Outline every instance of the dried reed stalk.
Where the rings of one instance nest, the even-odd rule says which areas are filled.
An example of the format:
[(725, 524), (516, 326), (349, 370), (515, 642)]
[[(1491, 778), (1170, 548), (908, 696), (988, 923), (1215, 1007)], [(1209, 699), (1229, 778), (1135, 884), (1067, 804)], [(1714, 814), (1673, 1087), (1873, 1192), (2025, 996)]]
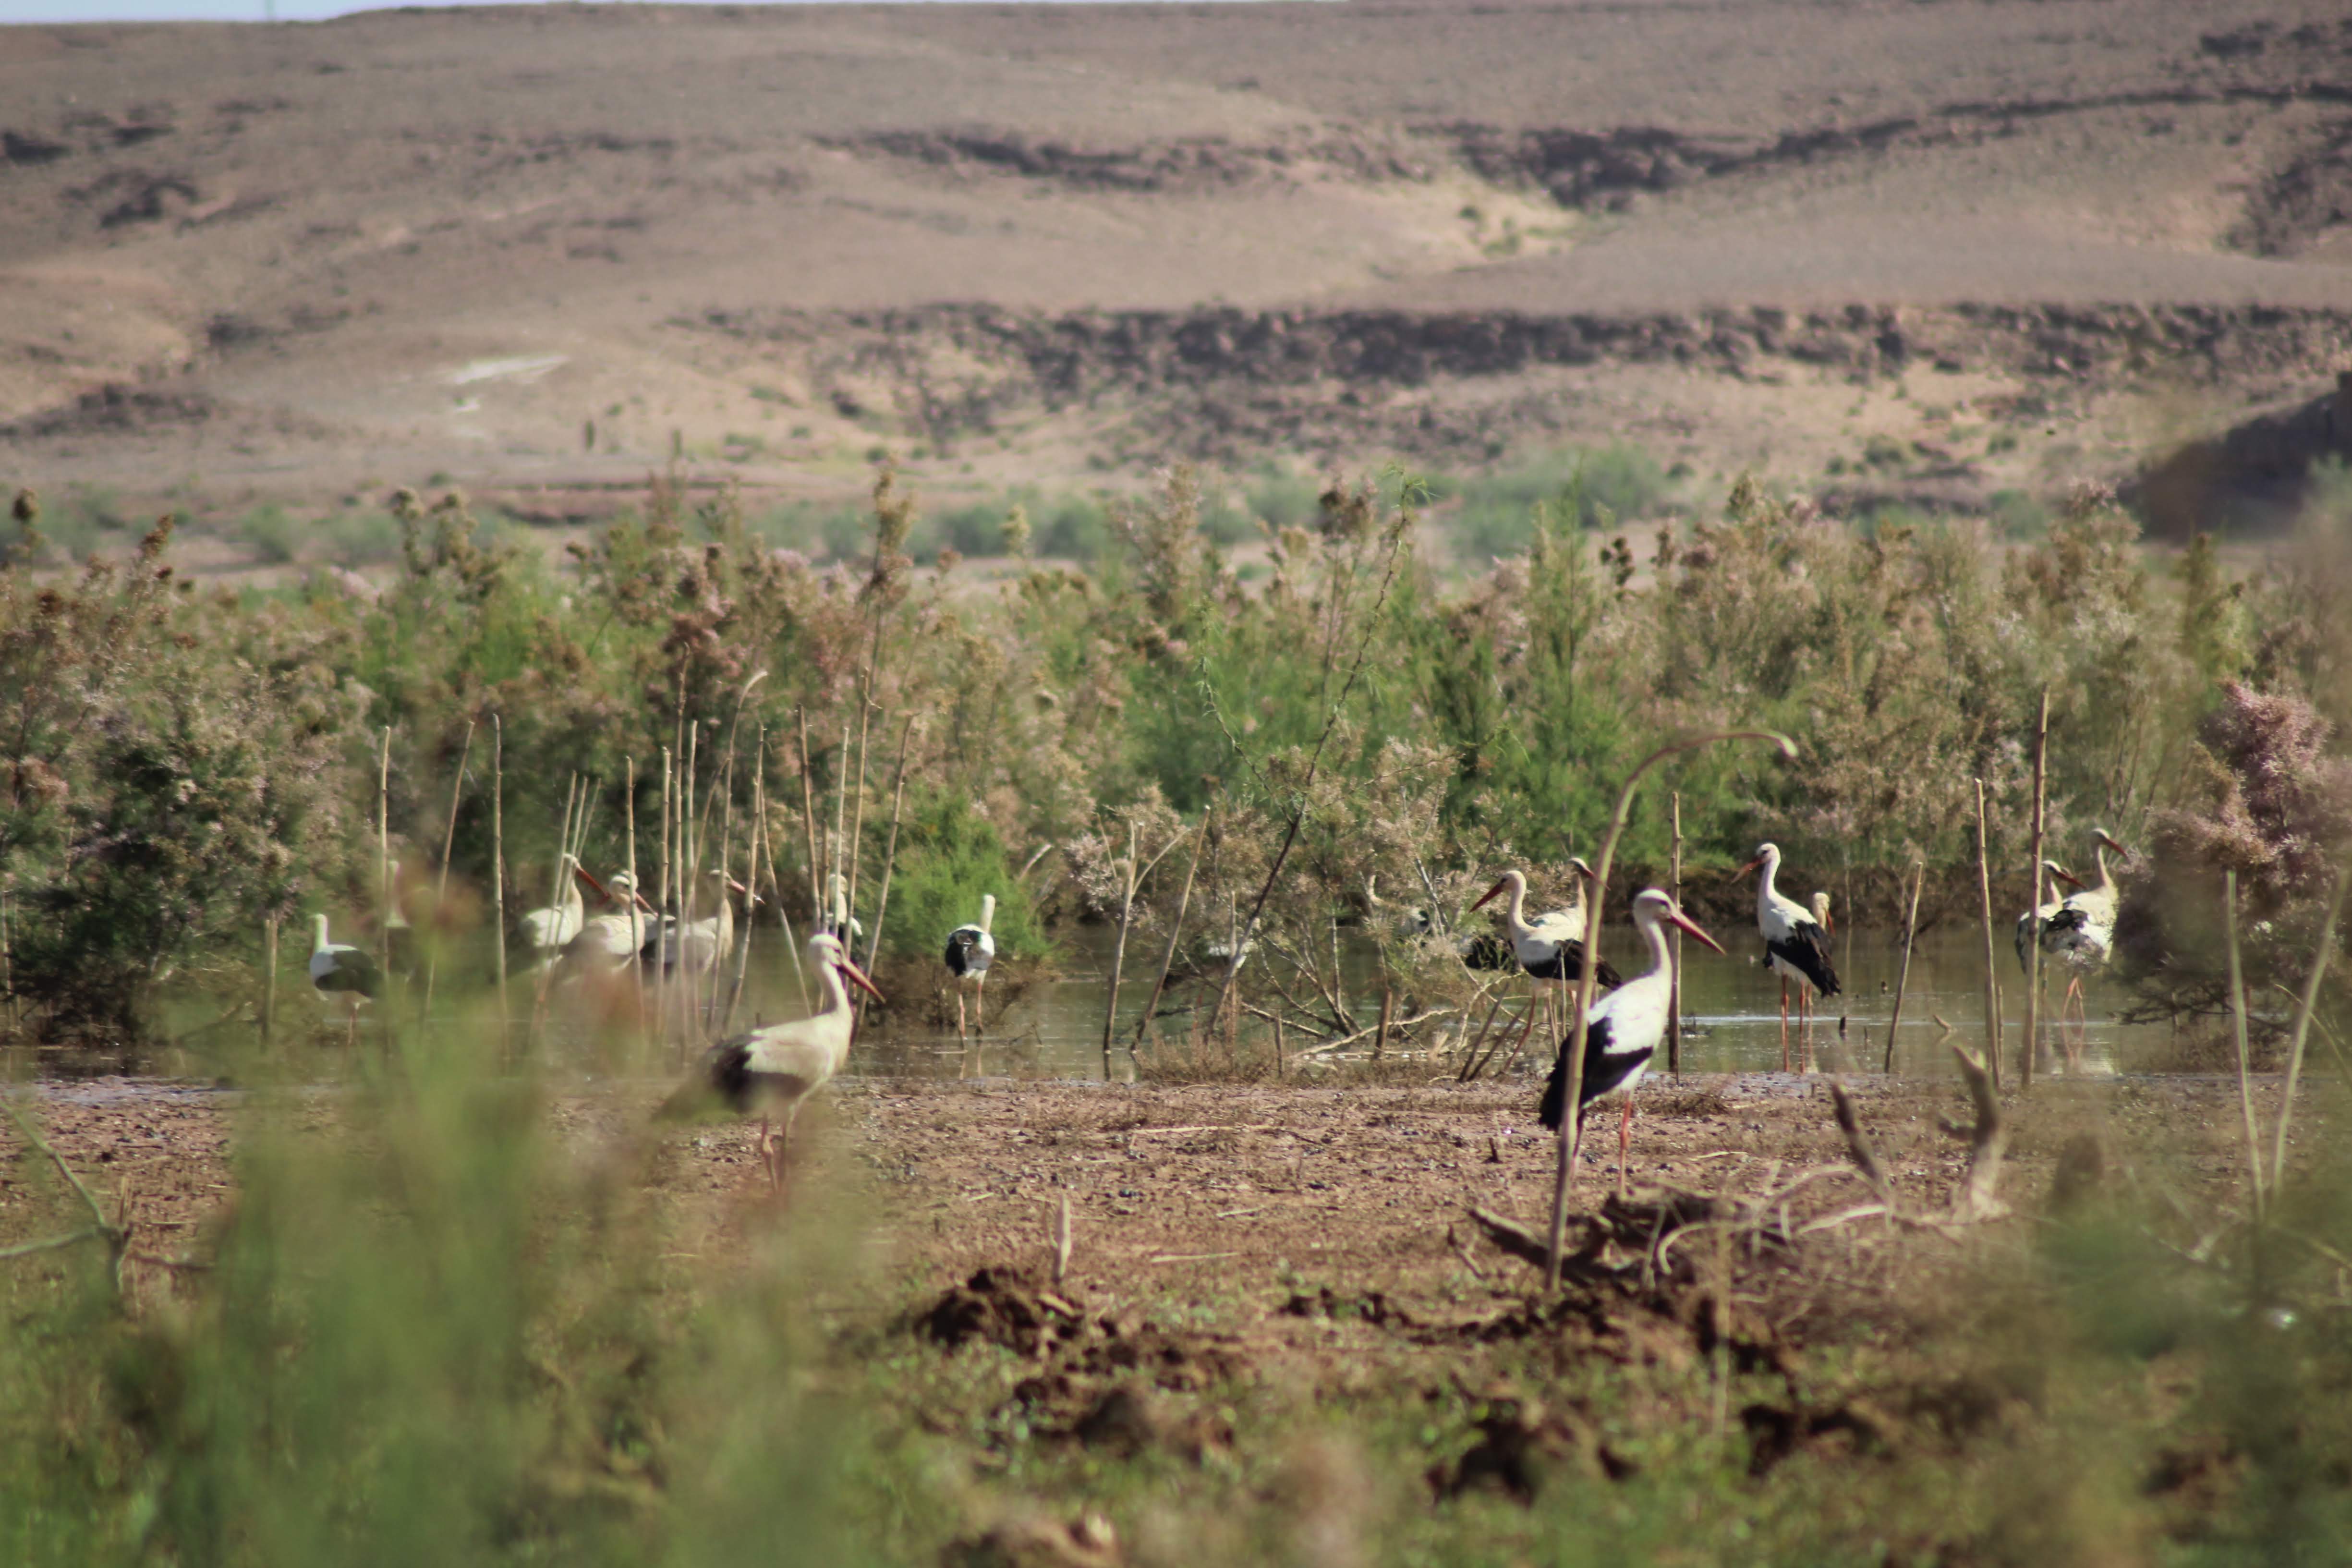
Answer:
[(2352, 862), (2347, 862), (2337, 875), (2309, 973), (2300, 999), (2284, 1079), (2275, 1142), (2272, 1179), (2273, 1192), (2284, 1185), (2289, 1131), (2308, 1032), (2323, 977), (2333, 954), (2335, 932), (2345, 900), (2347, 884), (2352, 884)]
[(1901, 1016), (1916, 937), (1917, 910), (1924, 888), (1925, 864), (1924, 859), (1914, 862), (1914, 885), (1907, 910), (1902, 958), (1888, 1029), (1883, 1070), (1890, 1076), (1894, 1070), (1895, 1037)]
[(2043, 901), (2046, 764), (2050, 691), (2045, 685), (2041, 693), (2034, 752), (2032, 831), (2032, 886), (2028, 920), (2032, 938), (2027, 944), (2024, 1040), (2021, 1059), (2019, 1082), (2021, 1092), (2031, 1090), (2038, 1049), (2042, 988), (2042, 950), (2039, 913)]
[(1976, 834), (1979, 879), (1980, 915), (1985, 960), (1986, 1058), (1996, 1088), (2000, 1087), (2002, 1021), (1990, 900), (1985, 784), (1981, 778), (1974, 780), (1976, 798)]
[(2259, 1149), (2259, 1134), (2252, 1091), (2245, 995), (2242, 978), (2237, 914), (2237, 879), (2234, 868), (2224, 872), (2225, 919), (2231, 1003), (2238, 1088), (2245, 1131), (2254, 1216), (2258, 1226), (2263, 1218), (2265, 1205), (2264, 1183)]
[[(1681, 1072), (1680, 1047), (1682, 932), (1678, 928), (1670, 928), (1668, 937), (1673, 965), (1669, 984), (1669, 1002), (1665, 1040), (1669, 1076), (1679, 1078)], [(1677, 790), (1670, 795), (1670, 831), (1669, 895), (1680, 905), (1683, 838)]]
[(502, 805), (503, 792), (502, 750), (502, 716), (494, 713), (493, 816), (494, 952), (498, 1010), (502, 1050), (508, 1047), (508, 972), (505, 934), (505, 865), (503, 856)]
[[(454, 837), (476, 721), (469, 719), (461, 747), (461, 754), (453, 783), (450, 806), (446, 825), (444, 847), (436, 883), (435, 907), (436, 932), (442, 920), (454, 844)], [(424, 1016), (429, 1020), (436, 977), (439, 942), (435, 941), (428, 963), (423, 1006)], [(272, 959), (274, 989), (274, 930), (271, 938), (273, 945)]]
[(1213, 803), (1205, 814), (1199, 833), (1196, 837), (1156, 982), (1139, 1017), (1130, 1045), (1130, 1058), (1142, 1040), (1166, 987), (1180, 942), (1182, 926), (1203, 847), (1208, 841), (1214, 807)]
[[(1566, 1082), (1572, 1086), (1581, 1084), (1587, 1050), (1586, 1024), (1596, 988), (1600, 959), (1601, 910), (1605, 906), (1607, 880), (1637, 786), (1648, 770), (1669, 756), (1727, 740), (1752, 739), (1770, 741), (1784, 757), (1795, 756), (1794, 742), (1774, 731), (1736, 730), (1711, 732), (1675, 742), (1655, 750), (1633, 769), (1622, 784), (1599, 857), (1588, 898), (1580, 975), (1574, 991), (1565, 1048), (1567, 1052)], [(1567, 1108), (1559, 1131), (1545, 1285), (1547, 1292), (1557, 1289), (1564, 1259), (1568, 1203), (1583, 1120), (1577, 1107)]]

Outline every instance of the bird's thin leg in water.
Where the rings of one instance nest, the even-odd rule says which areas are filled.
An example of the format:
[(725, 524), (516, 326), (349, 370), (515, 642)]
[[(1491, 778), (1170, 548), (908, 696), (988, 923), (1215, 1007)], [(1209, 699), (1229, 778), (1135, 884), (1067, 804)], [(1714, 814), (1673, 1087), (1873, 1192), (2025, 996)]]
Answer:
[(974, 1005), (974, 1027), (984, 1034), (984, 994), (986, 973), (983, 969), (977, 980)]
[(1782, 1071), (1790, 1071), (1791, 1065), (1789, 1029), (1788, 983), (1784, 975), (1780, 980), (1780, 1039), (1783, 1060)]
[(960, 1042), (965, 1041), (968, 1037), (965, 1003), (960, 976), (957, 982), (956, 996), (958, 1006), (958, 1034)]

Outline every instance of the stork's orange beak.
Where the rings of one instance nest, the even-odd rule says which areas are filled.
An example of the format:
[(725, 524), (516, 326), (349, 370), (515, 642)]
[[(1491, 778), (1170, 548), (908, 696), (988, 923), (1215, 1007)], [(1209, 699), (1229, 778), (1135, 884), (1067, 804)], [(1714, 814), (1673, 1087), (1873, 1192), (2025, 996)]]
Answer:
[(1508, 885), (1507, 879), (1499, 880), (1471, 907), (1474, 910), (1484, 906), (1503, 892)]
[(1725, 951), (1718, 942), (1695, 922), (1678, 910), (1673, 910), (1667, 916), (1669, 921), (1710, 949), (1721, 955)]
[(1743, 877), (1759, 868), (1764, 863), (1763, 858), (1759, 858), (1744, 866), (1733, 874), (1735, 878)]
[(887, 1002), (870, 980), (855, 963), (845, 956), (836, 962), (836, 967), (843, 975), (874, 997), (878, 1002)]
[(2082, 889), (2086, 885), (2069, 872), (2053, 868), (2053, 873), (2057, 879), (2076, 889)]
[(612, 896), (603, 884), (583, 867), (575, 863), (572, 868), (574, 876), (591, 890), (594, 892), (601, 902), (612, 902)]

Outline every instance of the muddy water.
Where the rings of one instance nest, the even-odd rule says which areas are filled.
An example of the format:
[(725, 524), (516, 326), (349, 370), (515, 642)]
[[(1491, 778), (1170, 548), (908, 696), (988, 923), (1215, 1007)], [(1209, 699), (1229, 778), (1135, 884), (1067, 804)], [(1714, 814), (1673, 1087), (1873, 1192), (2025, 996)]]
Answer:
[[(1103, 1074), (1102, 1036), (1109, 957), (1108, 933), (1090, 929), (1071, 934), (1057, 963), (1058, 978), (1030, 986), (1019, 1000), (989, 1019), (980, 1067), (989, 1075), (1100, 1079)], [(1698, 1072), (1756, 1072), (1780, 1069), (1782, 1060), (1779, 981), (1760, 965), (1761, 942), (1752, 931), (1717, 931), (1730, 953), (1722, 958), (1685, 943), (1683, 1067)], [(1985, 1040), (1984, 950), (1980, 931), (1948, 929), (1922, 935), (1914, 952), (1895, 1056), (1897, 1071), (1946, 1073), (1951, 1067), (1937, 1017), (1951, 1024), (1956, 1038), (1977, 1047)], [(1836, 959), (1846, 994), (1822, 1008), (1811, 1032), (1816, 1065), (1876, 1072), (1885, 1064), (1888, 1024), (1901, 963), (1899, 938), (1859, 932), (1838, 942)], [(2085, 1072), (2142, 1071), (2159, 1059), (2171, 1031), (2165, 1026), (2126, 1026), (2115, 1021), (2128, 995), (2113, 981), (2095, 977), (2086, 987), (2089, 1017), (2080, 1058)], [(858, 1047), (865, 1070), (891, 1074), (957, 1076), (973, 1066), (952, 1031), (900, 1025), (869, 1032)], [(2024, 980), (2005, 930), (1997, 942), (2007, 1058), (2013, 1064), (2023, 1025)], [(1126, 1048), (1151, 985), (1150, 963), (1139, 981), (1131, 952), (1115, 1029), (1114, 1077), (1129, 1071)], [(1606, 934), (1602, 950), (1622, 961), (1636, 951), (1630, 927)], [(1379, 1011), (1374, 998), (1355, 1006), (1360, 1026), (1372, 1027)], [(1192, 1005), (1199, 991), (1180, 986), (1161, 1006)], [(2066, 976), (2053, 965), (2048, 993), (2052, 1013)], [(1286, 1031), (1291, 1047), (1313, 1044), (1311, 1037)], [(781, 1005), (790, 995), (771, 984), (767, 993)], [(1804, 1039), (1791, 1020), (1792, 1057)], [(1517, 1016), (1517, 990), (1503, 1016)], [(1339, 1056), (1361, 1055), (1369, 1039)], [(1164, 1017), (1178, 1031), (1184, 1017)]]
[[(1111, 933), (1097, 927), (1068, 932), (1045, 976), (1021, 974), (1021, 964), (1001, 959), (990, 994), (992, 1011), (976, 1051), (960, 1045), (954, 1030), (923, 1022), (928, 998), (911, 997), (866, 1025), (850, 1071), (880, 1076), (1099, 1079)], [(1686, 942), (1682, 1067), (1696, 1073), (1773, 1073), (1783, 1064), (1779, 981), (1759, 965), (1760, 944), (1752, 931), (1718, 931), (1730, 956), (1718, 957)], [(1984, 1042), (1983, 940), (1978, 931), (1949, 928), (1922, 935), (1914, 952), (1894, 1062), (1899, 1072), (1943, 1076), (1953, 1070), (1937, 1018), (1972, 1047)], [(1897, 940), (1877, 931), (1840, 936), (1836, 956), (1846, 994), (1822, 1009), (1811, 1030), (1812, 1065), (1869, 1073), (1882, 1068), (1901, 955)], [(683, 1054), (650, 1046), (619, 1050), (583, 1020), (587, 1010), (559, 986), (531, 1028), (532, 982), (516, 980), (513, 1037), (539, 1041), (547, 1065), (604, 1076), (675, 1073)], [(153, 1047), (85, 1059), (73, 1054), (26, 1053), (0, 1064), (0, 1077), (59, 1080), (100, 1074), (202, 1080), (222, 1071), (239, 1077), (246, 1043), (219, 1040), (217, 1046)], [(2112, 981), (2095, 977), (2087, 986), (2089, 1019), (2080, 1057), (2083, 1070), (2099, 1075), (2152, 1070), (2165, 1060), (2169, 1027), (2116, 1023), (2127, 994)], [(341, 1012), (329, 1028), (304, 984), (285, 987), (280, 1037), (302, 1045), (277, 1058), (302, 1076), (331, 1080), (359, 1064), (344, 1048)], [(771, 930), (760, 931), (735, 1026), (796, 1016), (804, 1011), (799, 973)], [(1153, 979), (1156, 949), (1139, 963), (1131, 952), (1117, 1016), (1110, 1076), (1126, 1079), (1136, 1070), (1127, 1047)], [(487, 1000), (443, 994), (429, 1026), (450, 1041), (473, 1041), (486, 1035)], [(1996, 948), (2006, 1022), (2004, 1058), (2013, 1065), (2022, 1026), (2023, 981), (2004, 931)], [(1180, 1036), (1214, 991), (1214, 975), (1174, 985), (1161, 1003), (1161, 1027)], [(1353, 1013), (1368, 1031), (1378, 1018), (1369, 945), (1348, 954)], [(1297, 1072), (1308, 1074), (1370, 1051), (1370, 1037), (1318, 1058), (1312, 1035), (1286, 1031)], [(1509, 980), (1496, 1032), (1522, 1015), (1524, 984)], [(1622, 963), (1636, 951), (1630, 929), (1612, 928), (1602, 947)], [(1459, 1021), (1449, 1016), (1424, 1026), (1416, 1044), (1446, 1043)], [(1533, 1040), (1517, 1070), (1527, 1072), (1549, 1053)], [(1805, 1034), (1791, 1022), (1791, 1059), (1804, 1064)], [(121, 1093), (123, 1079), (74, 1092)], [(2050, 980), (2053, 1006), (2066, 976), (2059, 971)], [(922, 978), (920, 969), (897, 977), (907, 987)]]

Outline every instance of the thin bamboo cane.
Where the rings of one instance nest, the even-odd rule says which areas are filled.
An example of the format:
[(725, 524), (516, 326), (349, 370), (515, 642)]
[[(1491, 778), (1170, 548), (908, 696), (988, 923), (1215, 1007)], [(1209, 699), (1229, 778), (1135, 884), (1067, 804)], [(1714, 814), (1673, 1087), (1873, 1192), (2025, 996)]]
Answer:
[[(1727, 740), (1755, 739), (1770, 741), (1784, 758), (1795, 756), (1793, 742), (1774, 731), (1748, 730), (1710, 732), (1676, 741), (1654, 752), (1634, 768), (1622, 784), (1600, 853), (1587, 902), (1582, 963), (1570, 1016), (1565, 1080), (1570, 1086), (1581, 1084), (1588, 1045), (1586, 1025), (1596, 988), (1600, 961), (1601, 910), (1604, 907), (1608, 878), (1641, 776), (1667, 756)], [(1576, 1106), (1566, 1107), (1559, 1132), (1545, 1280), (1546, 1292), (1557, 1289), (1563, 1263), (1568, 1205), (1583, 1121)]]
[[(780, 880), (775, 867), (772, 832), (763, 837), (767, 852), (767, 867), (769, 884), (774, 897), (780, 927), (783, 931), (785, 947), (793, 964), (804, 1011), (812, 1005), (797, 945), (791, 928)], [(764, 821), (767, 809), (764, 799), (764, 778), (766, 768), (766, 742), (763, 730), (761, 738), (761, 808)]]
[(1142, 1041), (1164, 993), (1179, 945), (1183, 921), (1204, 845), (1211, 835), (1213, 803), (1205, 814), (1192, 853), (1157, 979), (1130, 1041), (1130, 1058)]
[(2044, 686), (2041, 694), (2034, 752), (2032, 832), (2032, 886), (2028, 919), (2031, 939), (2027, 944), (2024, 1039), (2020, 1066), (2019, 1086), (2021, 1093), (2031, 1090), (2038, 1049), (2042, 988), (2042, 947), (2039, 913), (2043, 902), (2044, 884), (2045, 790), (2049, 703), (2049, 689)]
[(503, 773), (502, 768), (502, 716), (494, 713), (493, 820), (494, 950), (497, 1003), (502, 1051), (508, 1048), (508, 968), (506, 952), (505, 889), (506, 884), (502, 826)]
[[(1669, 1002), (1666, 1032), (1668, 1075), (1678, 1079), (1681, 1073), (1680, 1048), (1682, 933), (1678, 928), (1670, 928), (1668, 937), (1673, 965), (1669, 982)], [(1678, 791), (1670, 793), (1671, 839), (1670, 844), (1669, 893), (1679, 909), (1681, 895), (1681, 862), (1683, 841)]]
[(391, 727), (386, 725), (382, 731), (379, 776), (379, 842), (381, 974), (386, 983), (383, 987), (387, 1001), (391, 995), (392, 957), (392, 922), (394, 900), (388, 837), (388, 783)]
[[(862, 829), (865, 812), (870, 724), (870, 719), (875, 708), (869, 698), (860, 703), (857, 759), (851, 831), (847, 843), (847, 892), (853, 922), (858, 897), (862, 858)], [(844, 932), (844, 942), (849, 942), (849, 932)]]
[[(910, 713), (902, 725), (902, 733), (895, 770), (892, 809), (882, 876), (876, 909), (876, 918), (865, 961), (867, 972), (872, 973), (878, 953), (895, 867), (895, 850), (901, 823), (908, 750), (913, 719)], [(859, 1016), (863, 1014), (865, 998), (861, 993), (858, 998)]]
[(1107, 1083), (1112, 1073), (1112, 1042), (1126, 942), (1129, 929), (1137, 882), (1138, 827), (1130, 821), (1128, 850), (1125, 861), (1124, 896), (1107, 994), (1102, 1037), (1103, 1076)]
[(1985, 786), (1982, 779), (1974, 780), (1976, 795), (1976, 826), (1982, 933), (1985, 963), (1986, 1045), (1985, 1060), (1995, 1089), (2000, 1089), (2002, 1020), (1990, 900)]
[(2246, 1134), (2253, 1217), (2258, 1226), (2264, 1221), (2265, 1194), (2256, 1114), (2252, 1102), (2246, 1011), (2238, 930), (2236, 871), (2232, 869), (2224, 872), (2225, 919), (2231, 1003), (2238, 1088)]
[(1891, 1075), (1894, 1069), (1895, 1035), (1901, 1016), (1916, 936), (1917, 910), (1924, 887), (1925, 861), (1915, 861), (1916, 873), (1906, 917), (1902, 960), (1889, 1023), (1883, 1071)]
[(841, 916), (843, 929), (834, 933), (847, 943), (855, 910), (854, 889), (849, 889), (843, 862), (847, 842), (845, 833), (850, 734), (848, 721), (845, 720), (842, 727), (841, 763), (835, 780), (835, 796), (833, 829), (827, 847), (828, 879), (824, 886), (824, 895), (829, 901), (833, 896), (833, 878), (841, 877), (849, 898), (848, 910)]
[(274, 1012), (277, 986), (280, 918), (273, 914), (265, 918), (264, 926), (266, 963), (260, 1033), (265, 1048), (271, 1043), (274, 1030)]
[(2300, 1001), (2286, 1068), (2277, 1128), (2271, 1187), (2274, 1193), (2284, 1186), (2289, 1131), (2307, 1036), (2322, 980), (2334, 952), (2335, 931), (2343, 909), (2347, 885), (2352, 883), (2352, 864), (2347, 864), (2337, 876)]
[[(814, 811), (811, 757), (805, 709), (796, 709), (799, 731), (799, 770), (803, 798), (803, 819), (804, 830), (812, 922), (821, 926), (824, 919), (824, 896)], [(804, 1005), (807, 1000), (803, 986)]]
[(635, 955), (642, 946), (637, 885), (637, 861), (635, 809), (636, 784), (633, 754), (625, 759), (625, 866), (628, 896), (625, 909), (629, 922), (632, 955), (629, 963), (634, 1007), (632, 1028), (641, 1041), (644, 1013), (643, 967)]
[(453, 782), (451, 802), (445, 831), (445, 845), (436, 885), (435, 906), (436, 939), (428, 963), (424, 1002), (424, 1016), (429, 1019), (437, 972), (438, 937), (454, 847), (454, 837), (476, 721), (469, 719), (461, 748), (461, 755)]
[(755, 802), (754, 814), (747, 825), (747, 851), (745, 884), (748, 893), (735, 973), (719, 1032), (723, 1037), (730, 1032), (747, 982), (760, 885), (760, 856), (765, 826), (765, 813), (756, 803), (761, 798), (758, 779), (754, 780)]

